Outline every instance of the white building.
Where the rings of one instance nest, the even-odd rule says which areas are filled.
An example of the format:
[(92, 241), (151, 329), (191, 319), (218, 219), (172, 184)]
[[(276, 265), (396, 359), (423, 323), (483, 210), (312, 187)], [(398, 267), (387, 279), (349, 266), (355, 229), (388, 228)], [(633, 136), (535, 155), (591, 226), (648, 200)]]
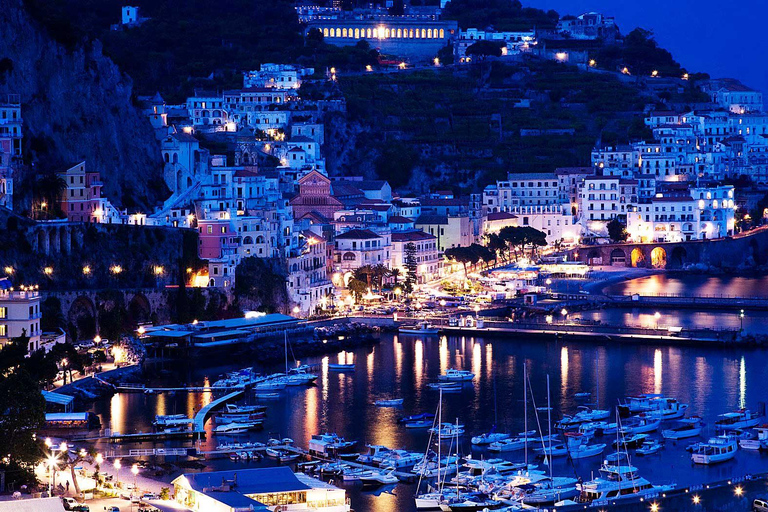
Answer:
[(483, 211), (487, 213), (505, 211), (509, 212), (511, 209), (523, 206), (548, 206), (557, 204), (559, 200), (558, 178), (552, 173), (524, 173), (520, 174), (509, 174), (507, 181), (500, 181), (493, 185), (486, 187), (483, 193)]
[(522, 227), (532, 227), (546, 234), (547, 243), (551, 245), (559, 242), (568, 245), (579, 243), (581, 227), (574, 223), (574, 218), (570, 211), (570, 204), (550, 206), (530, 206), (520, 207), (512, 211), (517, 218), (517, 226)]
[(289, 273), (288, 280), (288, 291), (291, 301), (298, 305), (303, 315), (316, 313), (327, 308), (333, 299), (334, 295), (334, 287), (328, 276), (326, 239), (318, 234), (310, 231), (301, 232), (299, 246), (287, 260)]
[(620, 219), (625, 217), (627, 213), (634, 211), (638, 201), (637, 192), (637, 181), (625, 179), (613, 176), (592, 176), (585, 178), (581, 196), (580, 220), (583, 233), (588, 234), (603, 235), (607, 233), (606, 229), (607, 223), (614, 219)]
[(335, 250), (334, 269), (342, 273), (349, 272), (366, 265), (374, 265), (381, 264), (389, 267), (391, 256), (391, 233), (384, 229), (378, 234), (369, 229), (352, 229), (335, 236)]
[(404, 278), (407, 272), (405, 262), (408, 243), (415, 247), (415, 257), (417, 265), (417, 283), (423, 283), (436, 279), (441, 275), (440, 259), (438, 255), (437, 240), (435, 236), (420, 230), (411, 230), (400, 232), (395, 232), (391, 234), (392, 252), (391, 269), (396, 268), (400, 270), (400, 276)]
[(261, 65), (259, 70), (250, 71), (244, 74), (244, 88), (256, 87), (261, 88), (290, 89), (299, 89), (303, 78), (314, 74), (314, 68), (305, 68), (300, 66), (281, 64), (267, 63)]
[(25, 335), (29, 338), (28, 353), (33, 352), (40, 348), (41, 332), (40, 324), (42, 316), (40, 308), (40, 294), (36, 289), (23, 287), (16, 289), (12, 287), (9, 279), (3, 277), (0, 281), (0, 348), (9, 343), (15, 338)]

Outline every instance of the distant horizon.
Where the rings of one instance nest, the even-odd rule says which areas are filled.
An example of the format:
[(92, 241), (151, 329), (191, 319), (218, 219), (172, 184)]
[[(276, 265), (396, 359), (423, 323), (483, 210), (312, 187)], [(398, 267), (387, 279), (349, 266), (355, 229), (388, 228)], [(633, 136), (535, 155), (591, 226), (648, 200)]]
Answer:
[(726, 5), (715, 0), (680, 0), (673, 2), (666, 0), (625, 0), (619, 3), (612, 0), (522, 0), (524, 5), (547, 10), (554, 9), (562, 16), (567, 14), (576, 15), (592, 11), (614, 17), (623, 35), (638, 27), (651, 30), (660, 46), (670, 51), (675, 59), (690, 72), (707, 72), (712, 78), (736, 78), (749, 87), (768, 93), (768, 45), (765, 41), (763, 21), (768, 13), (768, 5), (755, 0), (744, 0)]

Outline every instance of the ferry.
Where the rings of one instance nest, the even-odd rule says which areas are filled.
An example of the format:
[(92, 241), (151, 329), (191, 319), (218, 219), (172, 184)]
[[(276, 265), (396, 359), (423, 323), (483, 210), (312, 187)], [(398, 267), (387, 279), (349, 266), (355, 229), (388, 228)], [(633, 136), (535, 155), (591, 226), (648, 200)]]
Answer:
[(717, 430), (728, 430), (743, 429), (757, 426), (760, 421), (761, 416), (746, 409), (741, 409), (741, 410), (733, 412), (722, 414), (717, 417), (719, 418), (714, 424)]
[(726, 436), (719, 436), (710, 439), (707, 443), (701, 443), (693, 452), (691, 458), (694, 463), (699, 464), (709, 465), (727, 461), (735, 457), (738, 448), (737, 441)]
[(580, 500), (587, 502), (602, 500), (608, 500), (612, 502), (620, 499), (640, 497), (652, 494), (655, 495), (673, 489), (675, 485), (654, 485), (637, 474), (637, 468), (630, 465), (619, 465), (603, 464), (600, 469), (601, 476), (587, 482), (577, 484), (577, 488), (581, 491)]

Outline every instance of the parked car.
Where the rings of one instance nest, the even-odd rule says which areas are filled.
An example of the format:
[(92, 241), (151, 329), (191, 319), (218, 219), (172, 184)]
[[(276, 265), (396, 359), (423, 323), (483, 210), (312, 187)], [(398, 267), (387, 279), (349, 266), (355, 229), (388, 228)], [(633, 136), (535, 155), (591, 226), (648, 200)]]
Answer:
[(147, 501), (155, 500), (159, 499), (159, 496), (153, 493), (146, 493), (142, 495), (141, 499)]
[(70, 509), (74, 512), (90, 512), (89, 506), (81, 504), (79, 504)]
[(113, 506), (108, 509), (107, 508), (107, 512), (120, 512), (120, 511), (119, 507), (115, 506)]
[(62, 497), (62, 503), (65, 510), (70, 511), (74, 509), (72, 508), (80, 504), (73, 498), (69, 497)]
[(752, 512), (768, 512), (768, 498), (758, 498), (753, 501), (752, 508)]

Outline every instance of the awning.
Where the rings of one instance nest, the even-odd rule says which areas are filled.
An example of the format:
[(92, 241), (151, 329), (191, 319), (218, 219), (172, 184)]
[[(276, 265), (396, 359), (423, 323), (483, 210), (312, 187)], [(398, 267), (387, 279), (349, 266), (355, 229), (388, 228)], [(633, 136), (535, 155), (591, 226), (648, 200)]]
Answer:
[(41, 392), (46, 402), (61, 405), (68, 406), (74, 401), (74, 397), (72, 396), (59, 393), (42, 390)]

